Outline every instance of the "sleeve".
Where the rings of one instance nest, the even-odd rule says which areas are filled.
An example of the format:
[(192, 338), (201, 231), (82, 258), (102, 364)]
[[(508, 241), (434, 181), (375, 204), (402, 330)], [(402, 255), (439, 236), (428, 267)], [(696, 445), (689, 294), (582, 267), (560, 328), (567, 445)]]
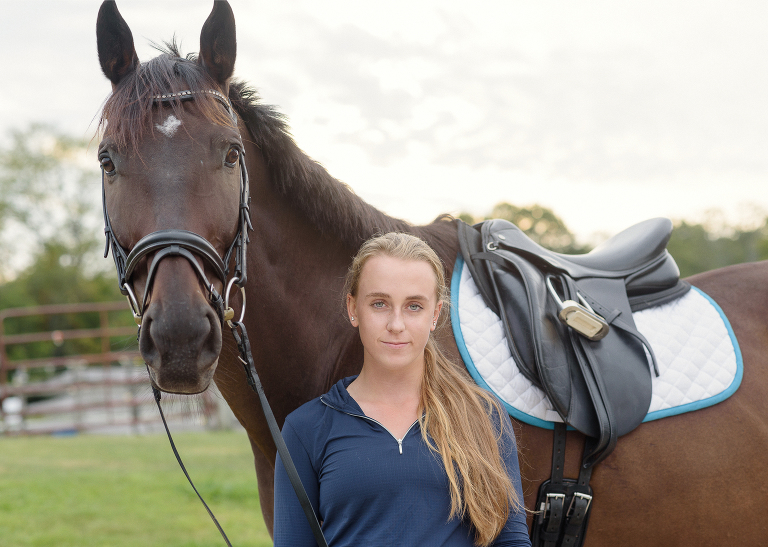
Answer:
[[(289, 479), (279, 453), (276, 459), (274, 483), (274, 547), (316, 547), (316, 542), (314, 536)], [(312, 460), (295, 429), (286, 421), (282, 430), (282, 434), (290, 454), (316, 515), (320, 520), (319, 505), (319, 485), (317, 475), (312, 464)]]
[[(511, 480), (515, 488), (519, 500), (524, 503), (519, 466), (518, 456), (512, 423), (508, 415), (504, 412), (504, 429), (500, 441), (499, 447)], [(521, 508), (517, 510), (511, 510), (509, 518), (503, 530), (491, 545), (495, 547), (530, 547), (531, 543), (527, 527), (525, 510)]]

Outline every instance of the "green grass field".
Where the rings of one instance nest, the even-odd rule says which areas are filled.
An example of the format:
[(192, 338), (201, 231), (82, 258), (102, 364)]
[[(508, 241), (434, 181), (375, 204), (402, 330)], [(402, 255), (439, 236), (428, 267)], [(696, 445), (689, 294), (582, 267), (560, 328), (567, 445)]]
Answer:
[[(77, 435), (70, 437), (0, 437), (0, 547), (135, 547), (139, 546), (196, 547), (226, 545), (184, 476), (164, 435), (128, 436)], [(216, 516), (234, 546), (272, 546), (261, 514), (250, 446), (244, 432), (175, 433), (174, 441), (196, 486)]]

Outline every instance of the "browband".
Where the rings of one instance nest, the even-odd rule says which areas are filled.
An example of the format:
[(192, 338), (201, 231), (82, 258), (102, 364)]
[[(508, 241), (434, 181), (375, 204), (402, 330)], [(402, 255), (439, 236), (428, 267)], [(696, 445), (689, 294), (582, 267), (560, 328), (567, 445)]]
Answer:
[(210, 89), (208, 90), (197, 90), (199, 91), (186, 90), (152, 96), (153, 101), (166, 102), (170, 102), (176, 100), (182, 101), (189, 100), (193, 100), (195, 94), (210, 94), (225, 106), (232, 119), (236, 122), (237, 120), (236, 115), (229, 99), (223, 94), (216, 90)]

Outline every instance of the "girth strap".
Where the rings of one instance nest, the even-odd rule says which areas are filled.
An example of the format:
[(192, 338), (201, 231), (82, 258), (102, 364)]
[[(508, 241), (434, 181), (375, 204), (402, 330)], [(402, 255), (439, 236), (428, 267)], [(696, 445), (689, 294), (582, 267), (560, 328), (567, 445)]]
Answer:
[(579, 547), (583, 544), (592, 500), (592, 491), (589, 483), (593, 467), (582, 463), (578, 479), (563, 479), (563, 473), (565, 458), (566, 436), (567, 426), (563, 423), (556, 423), (554, 428), (553, 447), (553, 456), (551, 478), (543, 483), (540, 488), (536, 506), (539, 513), (534, 522), (532, 532), (532, 547)]
[[(544, 538), (544, 547), (555, 547), (557, 540), (559, 536), (565, 509), (565, 493), (559, 492), (552, 492), (547, 494), (544, 511), (549, 511)], [(564, 424), (556, 424), (553, 445), (553, 451), (551, 475), (550, 482), (557, 485), (562, 484), (563, 478), (565, 457), (566, 439), (566, 429)]]

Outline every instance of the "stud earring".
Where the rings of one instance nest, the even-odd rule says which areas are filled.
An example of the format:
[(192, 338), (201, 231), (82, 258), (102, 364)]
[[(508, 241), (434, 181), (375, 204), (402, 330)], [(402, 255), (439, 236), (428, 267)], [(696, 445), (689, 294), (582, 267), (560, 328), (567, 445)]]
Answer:
[(354, 317), (350, 317), (350, 320), (351, 322), (355, 320), (355, 318)]

